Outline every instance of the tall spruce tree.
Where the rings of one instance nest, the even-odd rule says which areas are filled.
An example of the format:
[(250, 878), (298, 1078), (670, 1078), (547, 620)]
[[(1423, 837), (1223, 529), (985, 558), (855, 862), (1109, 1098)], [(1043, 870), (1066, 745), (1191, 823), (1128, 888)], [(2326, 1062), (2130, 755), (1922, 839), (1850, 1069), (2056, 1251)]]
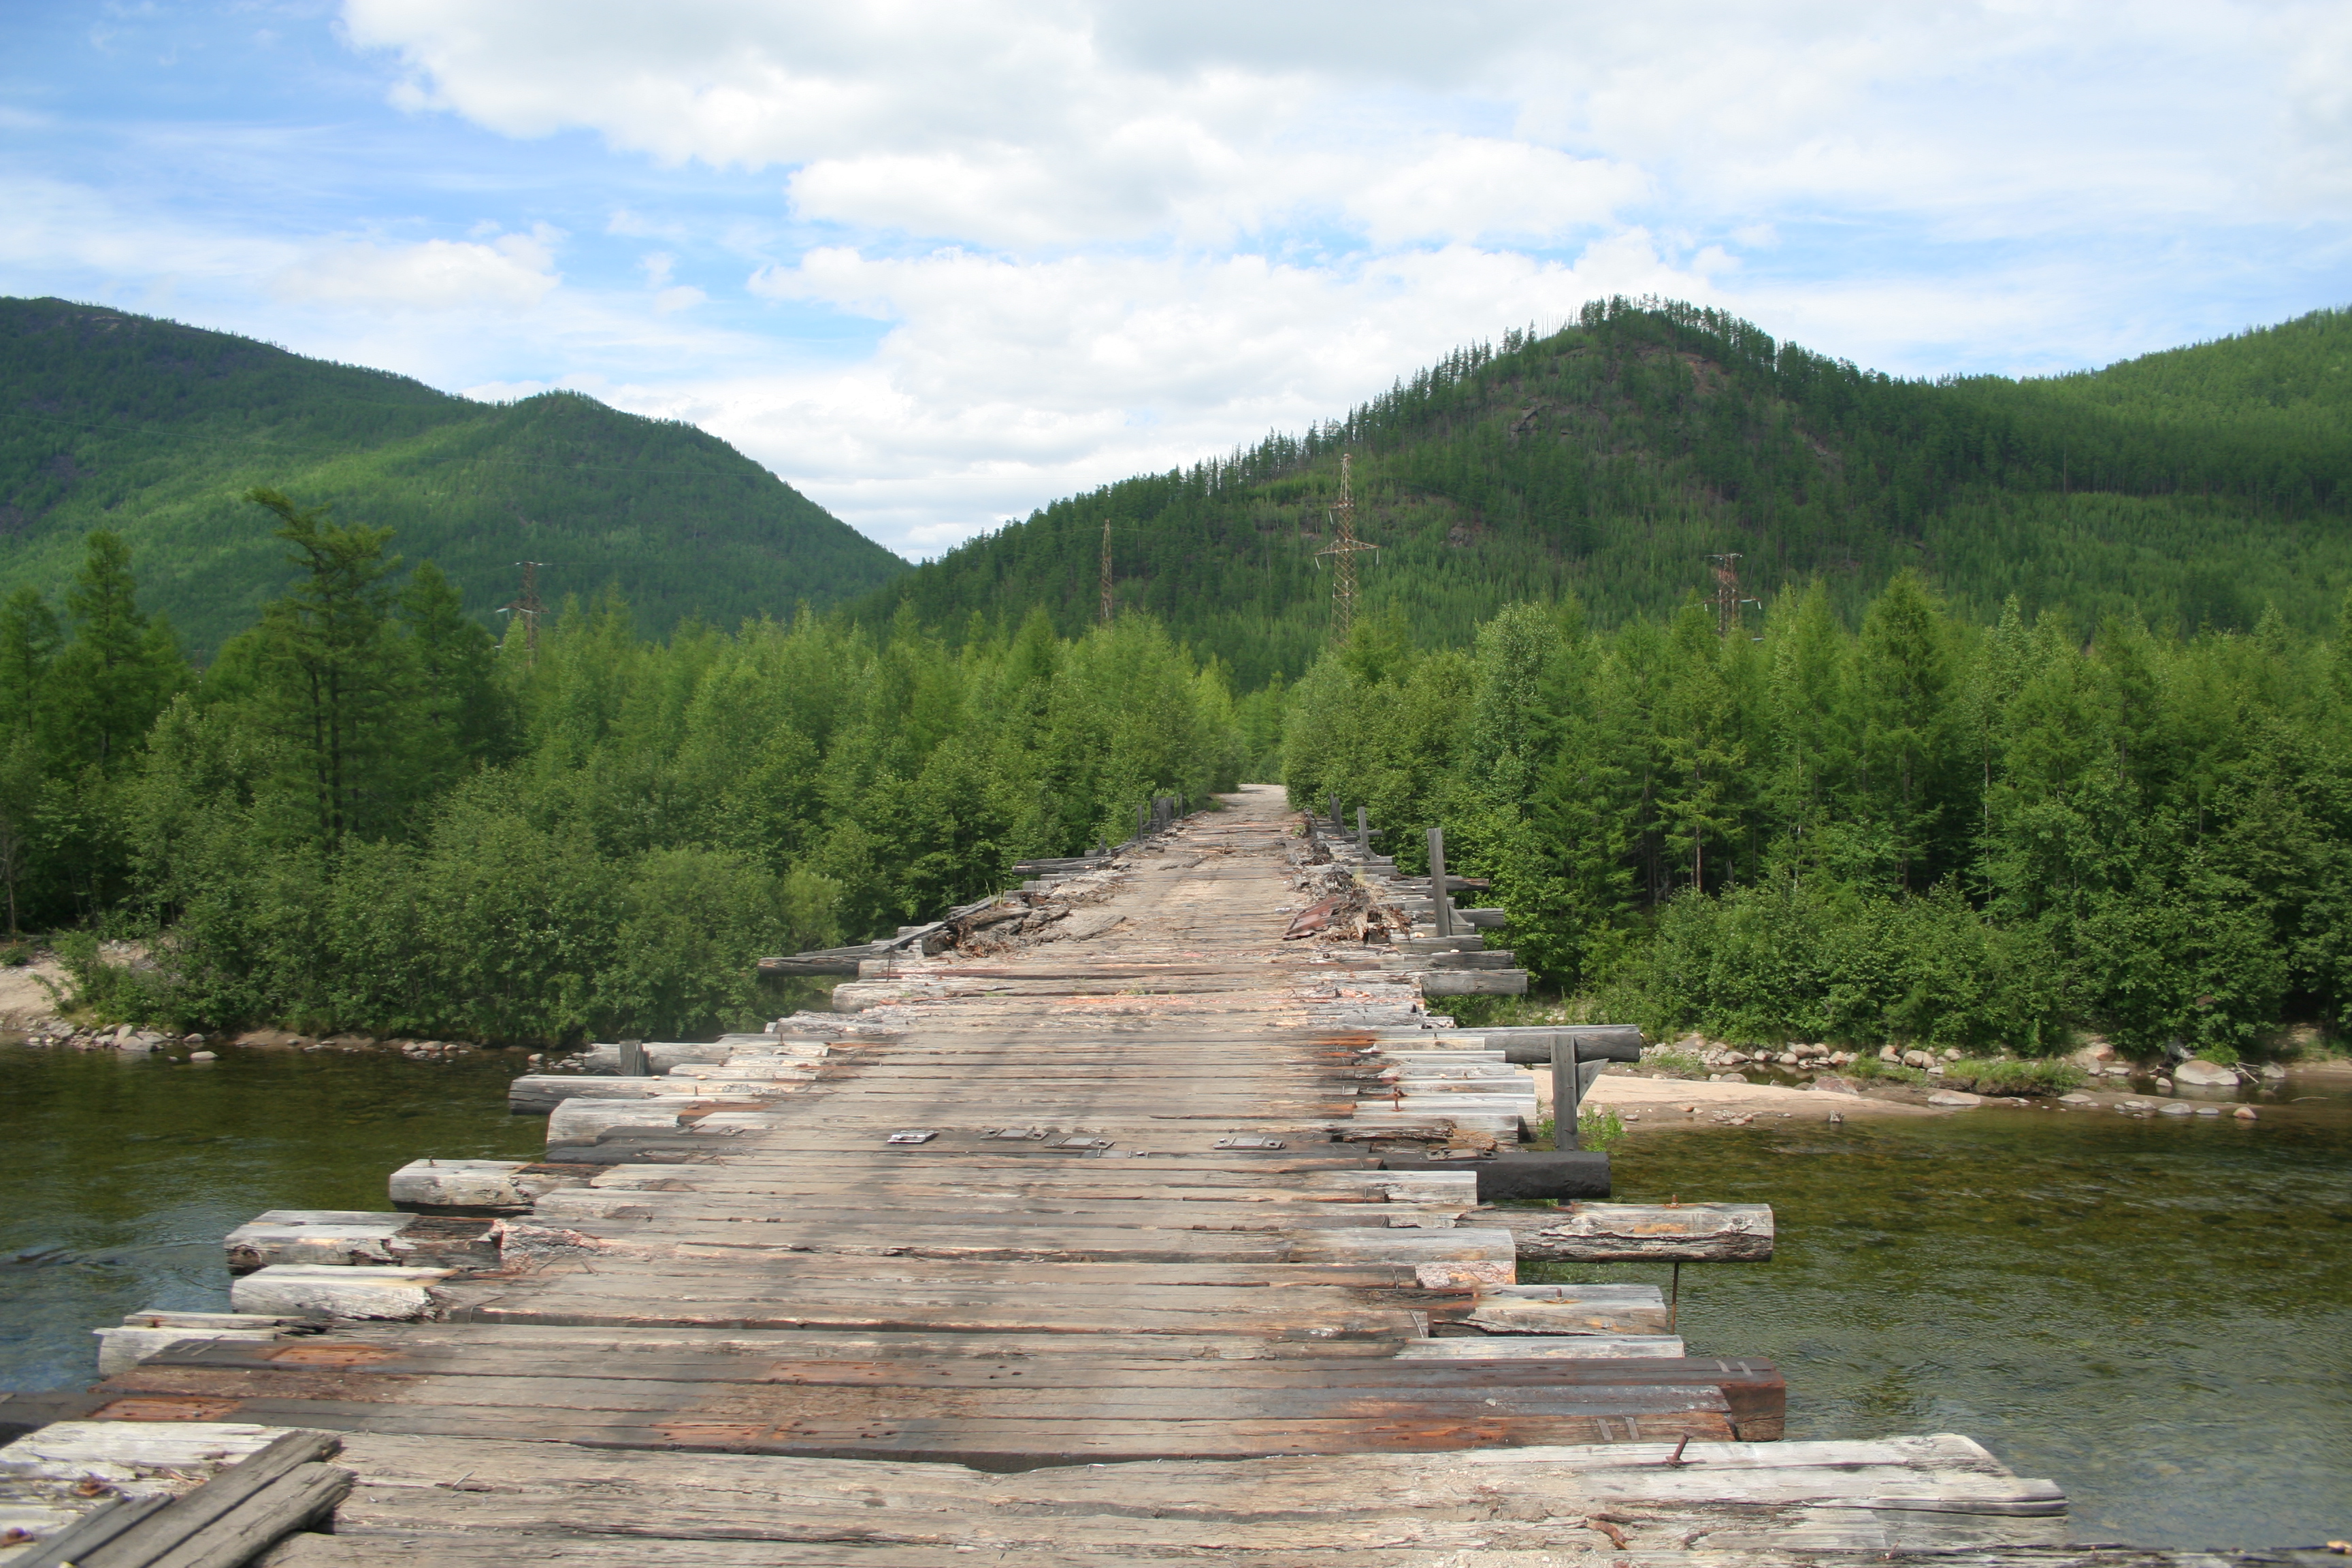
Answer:
[(382, 831), (390, 825), (404, 791), (392, 775), (401, 767), (392, 745), (403, 690), (401, 651), (390, 636), (390, 575), (401, 563), (384, 554), (391, 530), (330, 523), (325, 506), (303, 510), (277, 490), (254, 489), (247, 498), (278, 518), (277, 536), (292, 546), (288, 560), (301, 572), (286, 595), (266, 606), (260, 628), (273, 716), (297, 752), (312, 803), (318, 842), (336, 849), (352, 834)]
[[(167, 621), (139, 610), (130, 550), (117, 534), (99, 530), (88, 537), (86, 558), (66, 599), (73, 633), (47, 669), (53, 700), (46, 709), (52, 721), (51, 755), (59, 768), (92, 765), (111, 777), (134, 757), (158, 714), (191, 677)], [(38, 616), (26, 605), (24, 627), (32, 644), (46, 635)]]

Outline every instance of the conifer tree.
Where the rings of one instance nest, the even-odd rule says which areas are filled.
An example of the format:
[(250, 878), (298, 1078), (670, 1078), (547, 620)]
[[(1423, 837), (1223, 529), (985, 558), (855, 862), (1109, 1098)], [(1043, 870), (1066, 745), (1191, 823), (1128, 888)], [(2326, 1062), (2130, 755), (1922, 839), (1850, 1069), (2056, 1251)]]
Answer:
[(303, 510), (279, 492), (259, 487), (247, 497), (279, 520), (276, 533), (291, 547), (287, 560), (300, 572), (288, 594), (266, 607), (261, 626), (264, 658), (273, 679), (268, 696), (275, 718), (296, 749), (311, 800), (319, 844), (340, 849), (350, 834), (382, 832), (393, 824), (401, 791), (389, 778), (402, 688), (399, 651), (389, 637), (392, 592), (386, 581), (400, 561), (383, 554), (390, 530), (328, 522), (325, 506)]

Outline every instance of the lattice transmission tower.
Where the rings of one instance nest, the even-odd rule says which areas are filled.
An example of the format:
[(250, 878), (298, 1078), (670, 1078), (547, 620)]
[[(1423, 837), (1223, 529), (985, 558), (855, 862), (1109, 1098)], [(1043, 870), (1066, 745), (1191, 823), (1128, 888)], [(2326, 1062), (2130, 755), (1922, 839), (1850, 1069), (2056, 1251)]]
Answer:
[(1761, 608), (1760, 601), (1743, 596), (1736, 563), (1743, 557), (1738, 552), (1707, 555), (1706, 559), (1714, 563), (1713, 573), (1717, 583), (1716, 601), (1717, 612), (1719, 637), (1727, 637), (1733, 627), (1742, 624), (1743, 606), (1753, 605)]
[(535, 561), (524, 561), (516, 563), (522, 570), (521, 591), (518, 599), (500, 608), (500, 613), (514, 614), (522, 617), (525, 628), (527, 665), (534, 666), (542, 607), (536, 585), (537, 567), (548, 563)]
[(1333, 558), (1333, 640), (1345, 643), (1350, 633), (1357, 595), (1356, 554), (1367, 551), (1377, 551), (1378, 546), (1360, 541), (1355, 533), (1351, 486), (1352, 454), (1342, 453), (1339, 496), (1330, 512), (1335, 532), (1333, 543), (1316, 554)]

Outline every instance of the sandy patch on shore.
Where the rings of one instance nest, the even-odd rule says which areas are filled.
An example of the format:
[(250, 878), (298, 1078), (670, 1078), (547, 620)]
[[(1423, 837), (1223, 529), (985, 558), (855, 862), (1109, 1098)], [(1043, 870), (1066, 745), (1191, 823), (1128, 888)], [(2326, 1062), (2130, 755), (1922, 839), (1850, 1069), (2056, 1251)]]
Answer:
[(58, 996), (41, 983), (46, 980), (68, 998), (74, 994), (73, 984), (61, 964), (52, 956), (45, 956), (34, 963), (16, 968), (0, 967), (0, 1026), (17, 1030), (37, 1021), (55, 1017), (58, 1012)]

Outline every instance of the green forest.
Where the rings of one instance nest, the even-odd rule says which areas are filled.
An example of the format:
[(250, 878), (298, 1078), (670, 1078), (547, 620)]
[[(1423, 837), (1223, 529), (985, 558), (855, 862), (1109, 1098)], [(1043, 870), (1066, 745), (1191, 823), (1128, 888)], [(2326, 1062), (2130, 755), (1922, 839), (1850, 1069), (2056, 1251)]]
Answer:
[(2267, 611), (2249, 633), (2208, 630), (2185, 639), (2112, 616), (2089, 634), (2057, 611), (2030, 617), (2011, 600), (1990, 627), (1953, 613), (1913, 574), (1903, 574), (1849, 626), (1822, 585), (1781, 598), (1757, 635), (1725, 635), (1712, 603), (1601, 631), (1572, 600), (1509, 606), (1481, 626), (1470, 647), (1418, 653), (1396, 616), (1365, 625), (1292, 689), (1284, 753), (1294, 799), (1365, 804), (1402, 860), (1426, 868), (1422, 829), (1445, 827), (1449, 869), (1491, 877), (1515, 952), (1543, 981), (1658, 1036), (1696, 1028), (1735, 1041), (1912, 1042), (2045, 1056), (2095, 1028), (2137, 1054), (2178, 1044), (2225, 1060), (2263, 1043), (2283, 1019), (2352, 1023), (2352, 595), (2330, 639), (2301, 634)]
[[(0, 606), (0, 873), (13, 931), (56, 931), (99, 1012), (188, 1028), (263, 1024), (532, 1043), (706, 1033), (761, 1016), (757, 956), (874, 936), (1007, 883), (1014, 861), (1124, 837), (1138, 802), (1280, 777), (1298, 802), (1362, 804), (1409, 868), (1430, 825), (1446, 827), (1454, 868), (1492, 879), (1512, 947), (1545, 986), (1654, 1032), (2055, 1053), (2095, 1028), (2131, 1049), (2258, 1050), (2286, 1023), (2352, 1023), (2352, 553), (2346, 547), (2346, 312), (2053, 381), (1898, 382), (1813, 356), (1689, 307), (1608, 301), (1560, 333), (1466, 351), (1334, 424), (1208, 466), (1076, 498), (835, 608), (679, 616), (665, 628), (603, 585), (496, 639), (447, 573), (403, 562), (378, 510), (302, 489), (247, 489), (236, 525), (269, 552), (269, 591), (205, 660), (187, 658), (127, 533), (89, 531), (61, 596), (22, 584)], [(1358, 476), (1367, 606), (1335, 647), (1327, 579), (1311, 566), (1343, 450)], [(1105, 521), (1120, 566), (1116, 618), (1098, 625), (1095, 578)], [(1748, 604), (1719, 605), (1703, 556), (1741, 553)], [(106, 936), (142, 940), (150, 963), (100, 963)]]
[[(649, 640), (617, 594), (566, 605), (532, 647), (520, 628), (495, 645), (435, 566), (401, 571), (387, 533), (259, 489), (248, 501), (286, 558), (291, 585), (199, 673), (139, 605), (131, 555), (117, 536), (94, 533), (60, 617), (29, 588), (1, 605), (0, 868), (13, 928), (72, 927), (62, 945), (89, 1001), (107, 1015), (208, 1029), (261, 1023), (513, 1042), (708, 1033), (759, 1018), (755, 960), (889, 928), (1000, 885), (1013, 860), (1112, 837), (1152, 791), (1230, 789), (1241, 771), (1234, 706), (1221, 669), (1202, 667), (1145, 616), (1064, 640), (1039, 613), (1004, 639), (971, 634), (954, 648), (908, 618), (877, 639), (839, 616), (749, 619), (729, 633), (693, 622)], [(143, 968), (100, 962), (102, 933), (148, 938), (155, 961)]]
[(520, 561), (539, 561), (538, 588), (551, 600), (625, 581), (640, 627), (656, 635), (692, 616), (730, 626), (749, 616), (789, 617), (803, 602), (820, 608), (885, 584), (906, 565), (720, 441), (687, 425), (625, 415), (582, 395), (556, 392), (499, 406), (446, 395), (402, 375), (308, 359), (248, 339), (59, 300), (0, 300), (0, 594), (26, 585), (55, 597), (74, 576), (89, 531), (111, 531), (140, 555), (142, 600), (207, 656), (253, 621), (280, 589), (278, 550), (241, 498), (257, 485), (280, 489), (354, 521), (395, 529), (408, 549), (437, 561), (467, 614), (481, 618), (521, 597)]

